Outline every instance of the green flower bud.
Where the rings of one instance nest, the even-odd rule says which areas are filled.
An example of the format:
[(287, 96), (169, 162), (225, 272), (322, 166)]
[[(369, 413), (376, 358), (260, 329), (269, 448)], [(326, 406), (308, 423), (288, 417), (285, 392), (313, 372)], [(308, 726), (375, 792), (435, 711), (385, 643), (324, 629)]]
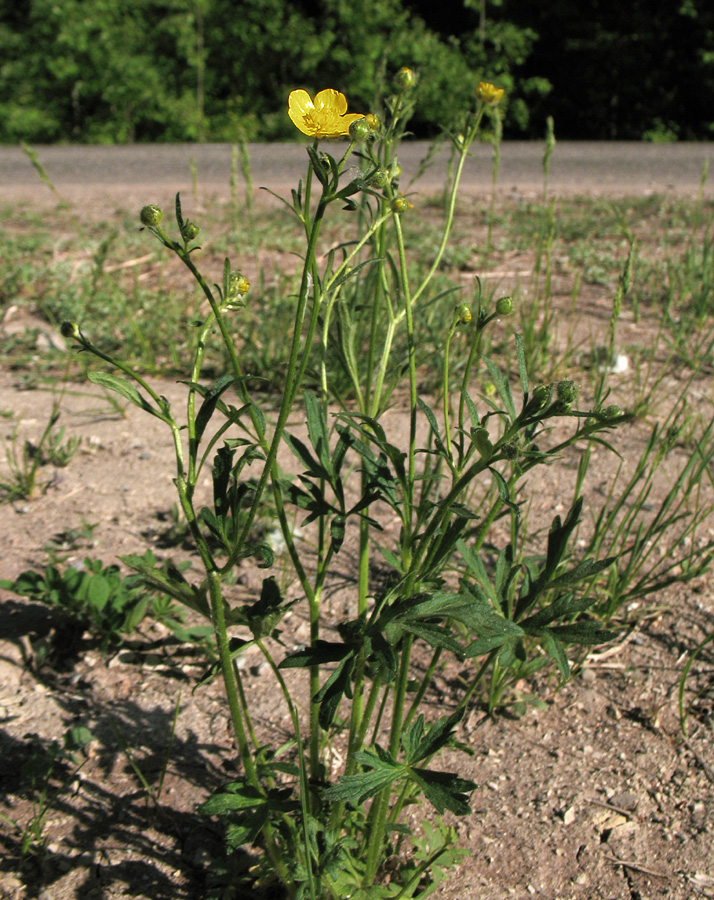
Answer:
[(496, 303), (496, 311), (499, 316), (507, 316), (513, 311), (513, 302), (511, 296), (505, 296), (498, 299)]
[(188, 243), (196, 238), (199, 233), (199, 226), (189, 221), (186, 221), (181, 230), (181, 235), (184, 241)]
[(62, 321), (60, 329), (62, 336), (69, 339), (75, 339), (79, 338), (80, 334), (78, 326), (76, 323), (69, 321)]
[(487, 382), (483, 385), (483, 389), (486, 396), (490, 398), (495, 396), (497, 391), (496, 385), (492, 382)]
[(393, 213), (398, 214), (402, 214), (412, 208), (413, 204), (402, 194), (398, 194), (392, 202), (391, 207)]
[(456, 311), (460, 324), (470, 324), (472, 317), (471, 311), (468, 305), (464, 304), (457, 305)]
[(140, 213), (140, 220), (143, 225), (149, 227), (155, 227), (159, 225), (162, 219), (163, 214), (161, 209), (157, 206), (152, 204), (143, 207)]
[(364, 117), (366, 122), (372, 131), (372, 132), (376, 132), (379, 130), (381, 123), (380, 119), (377, 115), (369, 113)]
[(407, 67), (402, 67), (397, 73), (395, 77), (395, 84), (399, 90), (407, 90), (413, 87), (416, 82), (416, 76), (413, 70)]
[(615, 404), (611, 404), (601, 411), (604, 418), (609, 420), (619, 418), (622, 414), (622, 408)]
[(533, 390), (531, 401), (536, 411), (544, 409), (550, 402), (552, 394), (552, 389), (550, 385), (539, 385)]
[(386, 169), (380, 168), (370, 178), (368, 182), (370, 186), (380, 189), (385, 187), (389, 182), (389, 174)]
[(471, 438), (479, 453), (484, 460), (488, 460), (493, 454), (494, 448), (486, 428), (471, 428)]
[(561, 403), (570, 404), (575, 401), (577, 394), (577, 387), (573, 381), (568, 380), (558, 382), (557, 387), (557, 398)]
[(510, 460), (515, 459), (518, 455), (518, 448), (516, 444), (512, 442), (507, 442), (502, 445), (500, 449), (501, 453), (505, 459)]
[(389, 176), (390, 180), (394, 181), (398, 181), (402, 174), (402, 169), (397, 160), (395, 158), (390, 165), (389, 170)]
[(352, 121), (349, 127), (349, 136), (352, 141), (361, 142), (373, 137), (373, 131), (370, 126), (365, 117)]

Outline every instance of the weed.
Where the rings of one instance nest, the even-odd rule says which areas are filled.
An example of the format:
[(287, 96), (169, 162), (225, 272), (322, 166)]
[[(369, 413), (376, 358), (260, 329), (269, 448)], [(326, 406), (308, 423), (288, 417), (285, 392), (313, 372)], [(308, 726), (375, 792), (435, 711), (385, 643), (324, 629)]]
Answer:
[[(25, 857), (29, 853), (41, 855), (46, 841), (44, 831), (47, 818), (63, 792), (72, 784), (86, 761), (80, 755), (94, 738), (85, 726), (74, 726), (65, 732), (62, 743), (58, 741), (44, 742), (36, 735), (30, 735), (30, 752), (20, 770), (20, 784), (31, 800), (32, 810), (30, 818), (24, 825), (0, 813), (0, 818), (13, 828), (19, 838), (21, 855)], [(59, 783), (57, 787), (52, 786), (59, 776)]]
[[(88, 628), (99, 642), (101, 650), (105, 653), (121, 644), (125, 637), (133, 634), (145, 616), (150, 615), (183, 636), (187, 635), (182, 613), (163, 597), (154, 602), (152, 594), (146, 591), (145, 580), (136, 575), (123, 576), (117, 565), (104, 566), (103, 562), (86, 557), (81, 565), (61, 568), (52, 562), (41, 572), (26, 570), (13, 581), (0, 580), (0, 587), (59, 610), (75, 627), (77, 638)], [(158, 573), (171, 573), (174, 579), (182, 577), (179, 569), (166, 563), (157, 569), (156, 560), (150, 550), (141, 559), (142, 564)]]

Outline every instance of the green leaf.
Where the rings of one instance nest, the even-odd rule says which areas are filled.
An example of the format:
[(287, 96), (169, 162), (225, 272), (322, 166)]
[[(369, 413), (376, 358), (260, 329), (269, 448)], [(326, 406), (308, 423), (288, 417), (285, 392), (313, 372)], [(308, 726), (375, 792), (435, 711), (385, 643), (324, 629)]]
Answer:
[(289, 603), (284, 603), (280, 589), (274, 577), (271, 576), (263, 580), (260, 599), (255, 603), (251, 605), (232, 610), (230, 618), (232, 623), (246, 625), (251, 631), (256, 639), (270, 636), (274, 632), (276, 627), (289, 610), (298, 600), (294, 600)]
[(599, 622), (591, 621), (584, 621), (568, 625), (554, 626), (548, 630), (563, 643), (570, 643), (590, 645), (605, 643), (616, 639), (617, 633), (600, 628)]
[(87, 591), (87, 599), (96, 609), (101, 610), (106, 604), (109, 599), (111, 591), (110, 587), (105, 578), (100, 575), (95, 575), (88, 578)]
[(312, 445), (322, 468), (327, 474), (331, 481), (332, 467), (330, 455), (329, 436), (323, 410), (314, 394), (305, 390), (304, 395), (308, 433)]
[(417, 397), (417, 402), (422, 412), (426, 417), (431, 431), (434, 437), (434, 445), (438, 453), (448, 456), (448, 452), (440, 435), (439, 426), (435, 416), (430, 407), (425, 403), (421, 397)]
[(364, 267), (370, 266), (382, 260), (380, 257), (375, 257), (364, 261), (353, 267), (338, 278), (330, 286), (328, 293), (332, 293), (349, 280), (355, 278)]
[(322, 159), (316, 150), (312, 145), (307, 145), (306, 149), (308, 154), (313, 171), (323, 187), (328, 187), (328, 174), (323, 163)]
[(179, 231), (183, 231), (184, 222), (182, 212), (180, 197), (180, 193), (178, 191), (175, 198), (175, 214)]
[(155, 559), (150, 559), (145, 556), (132, 554), (119, 557), (128, 567), (139, 573), (143, 582), (151, 587), (164, 593), (210, 620), (211, 615), (205, 586), (198, 588), (188, 583), (179, 569), (169, 563), (162, 567), (155, 565)]
[(166, 422), (170, 421), (169, 417), (149, 403), (132, 383), (125, 379), (108, 373), (97, 371), (90, 371), (87, 376), (89, 381), (119, 394), (141, 409)]
[(470, 808), (467, 793), (473, 791), (477, 786), (475, 782), (461, 778), (451, 773), (412, 767), (409, 771), (412, 780), (420, 786), (427, 799), (441, 815), (447, 809), (458, 815), (466, 815), (470, 813)]
[(453, 734), (456, 727), (463, 718), (465, 710), (459, 710), (449, 716), (445, 716), (430, 725), (424, 734), (424, 717), (421, 713), (402, 737), (402, 743), (405, 749), (406, 761), (410, 766), (435, 754), (447, 744)]
[(489, 359), (483, 360), (496, 387), (499, 397), (504, 405), (509, 416), (512, 421), (516, 419), (516, 413), (515, 406), (509, 382), (498, 367)]
[(324, 798), (359, 806), (367, 799), (401, 778), (405, 777), (409, 771), (408, 767), (396, 762), (383, 751), (380, 755), (369, 750), (354, 753), (354, 759), (363, 766), (369, 767), (370, 771), (352, 775), (341, 776), (338, 784), (330, 786), (321, 793)]
[(481, 427), (481, 422), (476, 407), (468, 393), (464, 389), (463, 395), (469, 415), (472, 427), (476, 428)]
[(330, 534), (333, 550), (335, 554), (339, 551), (344, 541), (346, 530), (346, 521), (344, 515), (335, 515), (330, 522)]
[(593, 576), (608, 568), (617, 561), (618, 557), (614, 556), (600, 560), (584, 559), (566, 572), (549, 581), (546, 587), (551, 588), (558, 586), (564, 586), (588, 579)]
[(301, 668), (313, 666), (320, 666), (324, 664), (341, 661), (347, 656), (354, 652), (354, 645), (318, 640), (313, 646), (300, 650), (286, 657), (279, 663), (278, 668)]
[(481, 623), (477, 630), (479, 636), (465, 648), (464, 655), (468, 658), (484, 655), (495, 649), (521, 639), (525, 633), (519, 625), (494, 613), (487, 615), (485, 610), (481, 618)]
[(523, 347), (522, 339), (520, 334), (516, 333), (515, 335), (516, 351), (522, 392), (524, 400), (524, 406), (528, 396), (528, 380), (527, 369)]
[[(221, 396), (229, 387), (238, 383), (238, 379), (230, 375), (226, 374), (216, 381), (207, 389), (203, 395), (203, 402), (195, 418), (195, 432), (196, 444), (200, 443), (201, 439), (206, 427), (219, 403)], [(236, 418), (249, 408), (247, 404), (234, 411)]]
[(544, 629), (540, 637), (542, 645), (548, 654), (557, 664), (563, 680), (568, 680), (570, 676), (570, 671), (569, 662), (567, 656), (561, 643), (550, 630)]
[(343, 696), (352, 697), (350, 684), (355, 662), (354, 653), (342, 660), (313, 698), (314, 702), (320, 703), (319, 716), (319, 723), (322, 730), (327, 730), (331, 727)]
[(313, 456), (305, 443), (300, 439), (285, 431), (284, 439), (294, 454), (307, 468), (307, 474), (314, 478), (330, 480), (330, 472)]

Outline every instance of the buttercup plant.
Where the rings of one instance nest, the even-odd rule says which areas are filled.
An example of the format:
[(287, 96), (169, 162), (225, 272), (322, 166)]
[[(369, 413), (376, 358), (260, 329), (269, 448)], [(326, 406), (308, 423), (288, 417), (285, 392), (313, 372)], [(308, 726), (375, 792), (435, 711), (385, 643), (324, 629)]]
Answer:
[[(596, 599), (585, 587), (614, 560), (572, 559), (568, 543), (580, 520), (584, 500), (578, 496), (565, 517), (555, 516), (542, 555), (524, 556), (517, 527), (492, 566), (483, 551), (491, 526), (506, 510), (517, 520), (521, 476), (578, 442), (602, 437), (625, 417), (607, 410), (579, 411), (574, 383), (529, 385), (520, 339), (515, 337), (516, 388), (505, 361), (481, 359), (482, 336), (494, 319), (512, 312), (513, 300), (504, 296), (489, 310), (478, 292), (470, 303), (454, 289), (435, 293), (434, 278), (448, 244), (461, 175), (470, 147), (488, 118), (497, 114), (503, 91), (482, 82), (459, 132), (440, 242), (430, 269), (415, 284), (405, 232), (414, 201), (400, 191), (398, 149), (413, 103), (414, 72), (402, 68), (380, 115), (348, 113), (345, 96), (333, 90), (292, 92), (287, 113), (300, 131), (309, 136), (307, 173), (287, 204), (304, 232), (305, 248), (294, 304), (290, 349), (278, 408), (254, 393), (227, 324), (251, 302), (248, 282), (227, 258), (220, 285), (212, 285), (196, 264), (198, 227), (186, 221), (177, 196), (175, 239), (155, 205), (142, 209), (142, 225), (186, 266), (208, 303), (190, 372), (183, 419), (140, 373), (94, 344), (73, 322), (63, 332), (116, 371), (94, 371), (88, 376), (164, 422), (174, 439), (177, 496), (204, 570), (200, 583), (190, 584), (178, 571), (157, 569), (137, 554), (122, 559), (149, 582), (206, 619), (213, 625), (218, 659), (199, 684), (221, 675), (241, 766), (240, 775), (202, 804), (202, 812), (222, 818), (229, 850), (252, 844), (260, 855), (247, 877), (257, 890), (279, 881), (287, 898), (425, 898), (463, 854), (443, 814), (466, 815), (475, 782), (431, 765), (441, 750), (455, 743), (460, 723), (488, 671), (552, 661), (565, 679), (569, 673), (567, 646), (598, 643), (610, 637), (587, 613)], [(261, 744), (236, 657), (251, 647), (262, 653), (289, 714), (293, 735), (283, 746)], [(440, 396), (432, 401), (418, 395), (418, 312), (426, 303), (447, 304), (453, 313), (444, 341)], [(269, 544), (253, 537), (252, 527), (264, 497), (270, 495), (293, 577), (287, 591), (269, 573), (275, 555)], [(445, 653), (472, 667), (468, 685), (441, 716), (428, 706), (430, 684)], [(326, 594), (337, 557), (347, 541), (357, 548), (357, 572), (348, 615), (336, 622)], [(269, 571), (254, 602), (234, 606), (223, 589), (240, 560)], [(201, 379), (205, 347), (215, 337), (224, 343), (230, 369), (210, 384)], [(355, 235), (336, 248), (321, 247), (321, 228), (329, 217), (352, 216)], [(292, 647), (282, 620), (304, 607), (310, 625), (307, 646)], [(435, 813), (413, 834), (403, 813), (424, 797)], [(406, 438), (383, 415), (396, 396), (406, 409)], [(277, 465), (279, 448), (287, 446), (298, 462), (298, 478), (287, 480)], [(199, 508), (196, 490), (211, 465), (212, 503)], [(466, 366), (452, 373), (449, 350), (458, 341), (467, 345)], [(350, 142), (337, 158), (319, 140), (343, 136)], [(293, 522), (296, 514), (312, 545), (309, 556), (302, 551)], [(370, 569), (380, 560), (390, 571), (379, 587), (370, 581)], [(300, 434), (287, 424), (299, 409), (307, 428)], [(494, 389), (481, 397), (476, 389), (484, 372)], [(562, 424), (557, 440), (548, 436), (555, 420)], [(286, 677), (290, 669), (305, 669), (305, 678)], [(382, 530), (386, 518), (398, 522), (398, 530)]]

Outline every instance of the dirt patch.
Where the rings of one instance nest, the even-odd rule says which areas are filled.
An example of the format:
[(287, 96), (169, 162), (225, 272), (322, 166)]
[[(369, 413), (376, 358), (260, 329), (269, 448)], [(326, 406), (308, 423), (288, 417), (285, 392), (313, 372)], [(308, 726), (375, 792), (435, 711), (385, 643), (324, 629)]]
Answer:
[[(592, 656), (574, 680), (559, 690), (554, 680), (540, 679), (535, 686), (549, 707), (522, 717), (486, 716), (477, 704), (465, 719), (460, 736), (473, 755), (444, 757), (443, 765), (477, 782), (472, 815), (454, 821), (468, 856), (437, 897), (476, 900), (539, 897), (549, 900), (714, 897), (714, 745), (712, 741), (714, 656), (702, 653), (690, 686), (699, 693), (685, 741), (678, 727), (677, 689), (684, 658), (714, 626), (714, 595), (708, 582), (671, 587), (656, 598), (656, 607), (626, 639)], [(0, 839), (6, 853), (0, 865), (0, 898), (128, 898), (206, 898), (221, 879), (222, 851), (219, 832), (195, 811), (198, 804), (240, 770), (218, 682), (193, 690), (205, 664), (200, 651), (177, 643), (161, 625), (145, 625), (121, 650), (103, 658), (87, 636), (74, 653), (40, 666), (34, 649), (62, 626), (46, 609), (2, 591), (0, 655), (0, 812), (24, 826), (36, 812), (20, 784), (22, 767), (71, 727), (86, 726), (95, 737), (77, 757), (82, 767), (58, 763), (50, 779), (53, 804), (44, 824), (45, 850), (23, 858), (19, 835), (6, 819), (0, 820)], [(0, 518), (0, 578), (14, 578), (25, 569), (44, 565), (51, 537), (89, 523), (85, 543), (69, 551), (67, 563), (80, 563), (85, 554), (109, 563), (152, 546), (159, 557), (183, 552), (161, 550), (161, 538), (171, 521), (173, 454), (167, 427), (131, 406), (119, 411), (97, 389), (73, 383), (63, 394), (61, 424), (81, 440), (80, 450), (67, 468), (42, 467), (37, 497), (3, 506)], [(1, 406), (14, 415), (0, 424), (5, 439), (17, 422), (19, 438), (37, 439), (48, 418), (52, 392), (22, 390), (17, 376), (0, 374)], [(264, 664), (247, 654), (242, 668), (246, 687), (256, 702), (255, 726), (260, 736), (272, 742), (286, 738), (289, 718)], [(537, 490), (532, 515), (545, 526), (560, 508), (551, 498), (571, 497), (575, 458), (549, 471), (547, 489)], [(582, 334), (601, 333), (608, 314), (603, 293), (593, 289), (579, 306)], [(449, 705), (465, 672), (455, 661), (440, 672), (432, 705)], [(339, 581), (352, 577), (354, 562), (349, 540), (336, 565), (331, 614), (341, 615)], [(622, 429), (622, 455), (632, 459), (650, 434), (648, 424)], [(605, 489), (613, 469), (612, 457), (600, 450), (590, 480), (592, 496)], [(284, 624), (287, 645), (302, 645), (308, 633), (304, 616), (298, 610)], [(178, 405), (186, 389), (172, 380), (158, 385), (159, 392)], [(155, 791), (170, 742), (169, 764), (157, 802), (150, 798), (136, 770)], [(503, 281), (526, 269), (523, 258), (502, 260)], [(245, 569), (235, 589), (248, 595), (256, 587), (255, 576)], [(646, 340), (642, 324), (631, 321), (633, 340)], [(632, 387), (625, 375), (619, 386), (626, 405)], [(675, 379), (661, 386), (660, 396), (676, 386)], [(178, 714), (174, 739), (169, 739), (177, 704)], [(567, 311), (568, 286), (559, 294)], [(201, 489), (211, 492), (208, 474)]]

